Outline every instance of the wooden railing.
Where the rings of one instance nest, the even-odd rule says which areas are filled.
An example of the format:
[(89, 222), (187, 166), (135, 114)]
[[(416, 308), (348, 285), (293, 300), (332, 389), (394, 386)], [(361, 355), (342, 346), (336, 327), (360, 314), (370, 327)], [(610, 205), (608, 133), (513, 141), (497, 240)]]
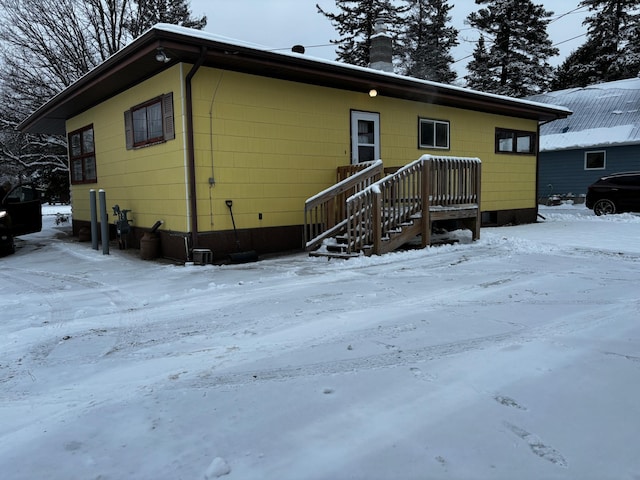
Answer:
[[(430, 245), (432, 221), (448, 219), (472, 219), (474, 223), (472, 227), (474, 239), (479, 238), (480, 222), (480, 180), (481, 164), (478, 158), (438, 157), (426, 155), (391, 174), (347, 199), (347, 220), (348, 218), (346, 253), (349, 254), (369, 250), (376, 255), (397, 247), (391, 240), (393, 236), (415, 223), (421, 228), (413, 233), (422, 235), (422, 247)], [(383, 242), (387, 242), (387, 246), (383, 249)]]
[(476, 158), (446, 157), (423, 157), (424, 161), (429, 163), (429, 180), (426, 184), (429, 188), (429, 204), (433, 206), (440, 206), (445, 207), (460, 204), (478, 204), (480, 196), (481, 164), (480, 160)]
[(351, 165), (338, 168), (338, 183), (308, 199), (305, 203), (304, 223), (305, 246), (307, 250), (313, 249), (322, 243), (324, 239), (332, 237), (344, 232), (347, 226), (346, 207), (346, 198), (368, 187), (382, 177), (383, 165), (381, 159), (373, 162), (365, 162), (355, 165)]

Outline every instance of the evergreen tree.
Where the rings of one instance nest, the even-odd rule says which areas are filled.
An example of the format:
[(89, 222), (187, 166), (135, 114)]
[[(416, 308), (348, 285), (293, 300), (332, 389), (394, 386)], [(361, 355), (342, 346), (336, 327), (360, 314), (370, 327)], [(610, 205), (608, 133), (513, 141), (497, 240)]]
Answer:
[(628, 36), (629, 40), (625, 50), (625, 54), (628, 67), (628, 73), (627, 77), (637, 76), (640, 77), (640, 16), (636, 16), (636, 17), (632, 24), (628, 30)]
[(187, 0), (133, 0), (137, 6), (130, 25), (130, 31), (135, 38), (140, 35), (157, 23), (167, 23), (201, 30), (206, 26), (207, 20), (206, 16), (199, 18), (192, 18)]
[[(388, 31), (396, 40), (402, 24), (402, 14), (406, 12), (408, 8), (395, 6), (392, 0), (336, 0), (336, 6), (340, 13), (327, 12), (316, 4), (317, 10), (331, 21), (340, 36), (339, 40), (330, 40), (338, 46), (336, 53), (338, 61), (366, 67), (370, 62), (370, 55), (371, 39), (374, 33), (374, 27), (378, 18), (384, 19)], [(400, 50), (397, 40), (394, 47), (394, 55), (398, 55)]]
[(475, 48), (473, 54), (473, 60), (468, 65), (469, 74), (465, 78), (468, 87), (479, 91), (488, 92), (496, 91), (498, 86), (494, 78), (492, 69), (489, 66), (489, 55), (486, 48), (484, 36), (481, 35)]
[(576, 87), (582, 87), (599, 82), (602, 76), (602, 71), (599, 72), (596, 63), (592, 60), (596, 59), (598, 47), (590, 41), (587, 42), (572, 52), (557, 69), (550, 86), (550, 90), (559, 90)]
[(477, 62), (470, 62), (468, 69), (471, 75), (475, 75), (477, 69), (489, 68), (491, 72), (491, 81), (485, 81), (486, 85), (491, 86), (490, 92), (517, 97), (522, 97), (544, 91), (552, 78), (553, 69), (548, 62), (548, 58), (558, 54), (558, 49), (553, 47), (546, 30), (553, 12), (547, 11), (540, 5), (534, 5), (531, 0), (476, 0), (477, 5), (485, 4), (486, 7), (470, 14), (467, 19), (468, 23), (482, 32), (492, 41), (487, 53), (487, 66), (481, 65)]
[(638, 74), (640, 66), (639, 14), (640, 0), (582, 0), (580, 7), (587, 7), (591, 13), (582, 23), (587, 27), (587, 38), (584, 44), (572, 53), (558, 69), (552, 85), (553, 89), (560, 89), (580, 86), (632, 77)]
[(453, 60), (450, 50), (458, 44), (458, 31), (454, 27), (446, 25), (452, 20), (449, 12), (453, 6), (448, 5), (447, 0), (405, 0), (411, 5), (405, 21), (405, 30), (402, 35), (403, 61), (403, 73), (412, 77), (444, 83), (452, 83), (456, 78), (456, 74), (451, 67)]

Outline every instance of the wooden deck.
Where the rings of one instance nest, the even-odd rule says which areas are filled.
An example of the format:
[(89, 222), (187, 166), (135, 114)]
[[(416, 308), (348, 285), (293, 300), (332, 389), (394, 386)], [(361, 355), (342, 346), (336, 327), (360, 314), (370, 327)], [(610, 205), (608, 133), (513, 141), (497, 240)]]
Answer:
[[(383, 254), (394, 250), (419, 236), (423, 248), (432, 245), (432, 232), (435, 221), (453, 220), (471, 230), (474, 241), (480, 237), (480, 199), (481, 161), (475, 158), (424, 156), (410, 164), (379, 180), (372, 182), (373, 176), (345, 200), (344, 215), (334, 222), (334, 228), (311, 228), (312, 220), (307, 220), (304, 232), (325, 231), (305, 241), (311, 255), (345, 258), (360, 255)], [(321, 194), (324, 202), (333, 195), (332, 190), (344, 192), (339, 183)], [(366, 174), (367, 167), (355, 175), (361, 175), (360, 182)]]

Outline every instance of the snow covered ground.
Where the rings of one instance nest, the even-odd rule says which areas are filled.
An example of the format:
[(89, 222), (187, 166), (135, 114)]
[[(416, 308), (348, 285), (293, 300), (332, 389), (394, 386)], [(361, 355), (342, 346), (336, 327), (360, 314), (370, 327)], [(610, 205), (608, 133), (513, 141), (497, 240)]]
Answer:
[(482, 229), (482, 239), (472, 244), (465, 234), (458, 245), (341, 261), (310, 258), (302, 253), (244, 265), (182, 266), (140, 260), (135, 252), (112, 249), (109, 256), (69, 237), (67, 225), (55, 225), (55, 213), (66, 207), (48, 207), (43, 232), (19, 238), (17, 254), (0, 259), (0, 474), (3, 479), (313, 479), (640, 479), (638, 440), (640, 420), (640, 217), (629, 214), (596, 218), (581, 205), (542, 208), (546, 220), (532, 225)]

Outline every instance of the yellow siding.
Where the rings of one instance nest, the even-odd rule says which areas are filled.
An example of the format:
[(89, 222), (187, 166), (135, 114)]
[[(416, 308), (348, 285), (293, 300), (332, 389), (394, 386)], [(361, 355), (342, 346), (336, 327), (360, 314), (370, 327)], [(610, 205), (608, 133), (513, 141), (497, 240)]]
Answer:
[[(483, 210), (535, 208), (535, 156), (494, 154), (495, 127), (537, 131), (537, 122), (388, 98), (381, 91), (378, 97), (370, 98), (367, 92), (349, 92), (230, 72), (202, 69), (194, 79), (194, 105), (198, 170), (200, 227), (204, 229), (207, 221), (211, 230), (231, 228), (230, 217), (218, 213), (227, 211), (224, 200), (232, 198), (237, 225), (242, 228), (296, 224), (303, 223), (302, 207), (306, 199), (334, 182), (336, 166), (350, 164), (350, 112), (355, 109), (380, 113), (381, 135), (381, 156), (386, 166), (404, 165), (426, 153), (462, 156), (479, 156), (483, 162)], [(421, 150), (417, 148), (418, 116), (451, 121), (451, 150)], [(210, 177), (215, 179), (215, 186), (210, 187), (207, 182)]]
[[(224, 200), (232, 199), (234, 215), (238, 228), (248, 228), (302, 224), (304, 200), (335, 181), (337, 166), (350, 162), (349, 108), (362, 108), (362, 95), (235, 73), (203, 68), (194, 79), (195, 142), (199, 184), (199, 224), (201, 229), (224, 230), (232, 228), (230, 216)], [(207, 184), (210, 177), (215, 179), (214, 187)], [(213, 151), (210, 145), (213, 131)]]
[[(404, 165), (426, 153), (462, 156), (479, 156), (483, 162), (483, 210), (490, 210), (535, 207), (535, 156), (495, 155), (494, 150), (495, 127), (536, 131), (536, 122), (387, 98), (382, 91), (377, 98), (370, 98), (367, 92), (350, 92), (204, 68), (194, 78), (195, 142), (199, 184), (198, 222), (201, 229), (222, 230), (232, 228), (225, 199), (233, 200), (234, 215), (239, 228), (248, 228), (297, 224), (303, 223), (302, 208), (306, 199), (333, 183), (337, 166), (351, 163), (350, 112), (355, 109), (380, 113), (382, 158), (386, 166)], [(421, 150), (417, 148), (418, 116), (451, 121), (451, 150)], [(208, 178), (215, 178), (215, 186), (209, 186)]]
[[(373, 99), (365, 92), (352, 92), (313, 86), (203, 67), (195, 75), (193, 85), (198, 224), (200, 231), (227, 230), (233, 228), (225, 199), (233, 200), (233, 212), (238, 229), (302, 224), (304, 200), (335, 182), (336, 167), (351, 163), (350, 118), (352, 109), (380, 113), (381, 155), (386, 167), (404, 165), (427, 153), (460, 156), (478, 156), (483, 162), (482, 210), (499, 210), (535, 207), (535, 156), (494, 154), (495, 127), (536, 131), (536, 122), (384, 97), (384, 91)], [(108, 206), (115, 204), (131, 209), (136, 226), (149, 227), (159, 218), (165, 221), (164, 229), (179, 231), (189, 231), (189, 207), (184, 130), (183, 79), (190, 66), (175, 67), (70, 120), (67, 127), (69, 131), (94, 123), (99, 184), (73, 187), (74, 219), (89, 220), (88, 193), (89, 188), (106, 190)], [(173, 92), (176, 140), (136, 150), (125, 150), (123, 114), (131, 107), (167, 92)], [(418, 117), (450, 121), (451, 150), (418, 150)]]
[[(133, 210), (130, 215), (134, 220), (133, 225), (148, 228), (160, 219), (165, 222), (163, 227), (169, 230), (188, 231), (188, 212), (185, 200), (187, 187), (184, 149), (181, 68), (176, 66), (109, 100), (67, 121), (68, 132), (93, 123), (94, 131), (98, 183), (72, 186), (73, 217), (77, 220), (90, 220), (89, 189), (104, 189), (107, 201), (107, 211), (111, 222), (115, 220), (111, 207), (117, 203), (121, 208)], [(175, 139), (157, 145), (133, 150), (126, 150), (124, 123), (124, 112), (132, 107), (166, 93), (173, 92)]]

